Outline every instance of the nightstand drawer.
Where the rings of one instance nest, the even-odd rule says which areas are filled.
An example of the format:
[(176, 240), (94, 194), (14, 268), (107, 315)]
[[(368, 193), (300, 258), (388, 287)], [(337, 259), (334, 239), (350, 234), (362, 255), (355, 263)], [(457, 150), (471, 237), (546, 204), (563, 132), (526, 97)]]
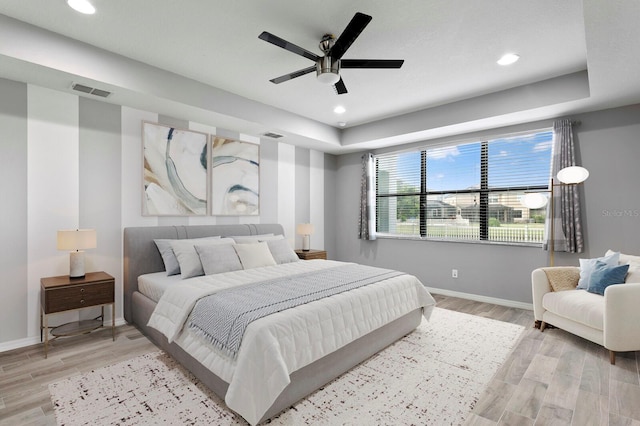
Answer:
[(46, 290), (46, 294), (44, 310), (46, 314), (93, 306), (112, 303), (114, 302), (114, 284), (112, 280), (105, 282), (94, 282), (89, 285), (85, 284), (81, 284), (49, 289)]

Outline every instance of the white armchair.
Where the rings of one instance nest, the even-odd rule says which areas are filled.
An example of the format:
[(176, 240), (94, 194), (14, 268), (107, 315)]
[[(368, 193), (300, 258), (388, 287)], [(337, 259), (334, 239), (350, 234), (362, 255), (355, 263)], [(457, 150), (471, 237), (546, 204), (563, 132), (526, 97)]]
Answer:
[(615, 364), (615, 353), (620, 352), (640, 350), (640, 283), (628, 283), (610, 286), (606, 288), (603, 296), (582, 290), (575, 290), (553, 291), (544, 268), (538, 268), (532, 272), (532, 286), (535, 326), (544, 331), (546, 325), (550, 324), (603, 346), (609, 350), (611, 364)]

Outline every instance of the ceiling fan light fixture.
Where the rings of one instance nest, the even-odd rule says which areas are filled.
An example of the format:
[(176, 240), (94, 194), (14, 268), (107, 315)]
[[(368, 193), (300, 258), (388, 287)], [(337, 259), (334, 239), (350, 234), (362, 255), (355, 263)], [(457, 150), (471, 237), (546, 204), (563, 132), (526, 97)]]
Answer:
[(336, 84), (340, 79), (339, 71), (340, 71), (340, 60), (334, 60), (329, 56), (324, 56), (317, 61), (316, 65), (317, 77), (318, 81), (325, 84), (332, 85)]
[(72, 8), (77, 11), (84, 14), (94, 14), (96, 11), (95, 7), (87, 0), (67, 0), (67, 4)]
[(330, 72), (331, 71), (327, 72), (319, 73), (317, 76), (318, 81), (324, 84), (333, 85), (337, 83), (340, 79), (340, 76), (336, 73)]

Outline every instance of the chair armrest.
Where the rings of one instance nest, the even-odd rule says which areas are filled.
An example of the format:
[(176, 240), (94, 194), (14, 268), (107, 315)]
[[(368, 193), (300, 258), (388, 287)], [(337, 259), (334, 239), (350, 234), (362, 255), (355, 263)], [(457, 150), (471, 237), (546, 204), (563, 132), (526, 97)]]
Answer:
[(542, 297), (547, 293), (552, 291), (546, 274), (544, 271), (545, 268), (537, 268), (531, 273), (532, 287), (532, 294), (534, 313), (534, 317), (536, 321), (542, 321), (542, 317), (545, 310), (542, 305)]
[[(535, 321), (542, 321), (545, 310), (542, 305), (542, 299), (545, 294), (553, 291), (545, 271), (558, 268), (568, 268), (565, 266), (560, 266), (556, 267), (548, 267), (538, 268), (533, 271), (531, 276), (532, 282), (532, 293), (534, 312)], [(578, 271), (580, 267), (573, 267)]]
[(633, 351), (640, 350), (640, 283), (625, 283), (627, 284), (611, 285), (605, 289), (604, 297), (605, 301), (604, 314), (604, 347), (613, 351)]

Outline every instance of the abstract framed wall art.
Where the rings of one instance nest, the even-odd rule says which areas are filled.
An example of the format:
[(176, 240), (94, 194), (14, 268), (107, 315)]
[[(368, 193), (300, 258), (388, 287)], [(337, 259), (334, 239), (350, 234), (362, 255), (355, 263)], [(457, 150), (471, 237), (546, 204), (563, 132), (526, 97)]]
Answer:
[(212, 136), (211, 153), (211, 186), (211, 215), (259, 215), (259, 144)]
[(142, 214), (146, 216), (158, 215), (175, 216), (206, 215), (208, 210), (207, 197), (208, 192), (207, 181), (207, 160), (208, 134), (147, 122), (143, 122), (143, 185)]

